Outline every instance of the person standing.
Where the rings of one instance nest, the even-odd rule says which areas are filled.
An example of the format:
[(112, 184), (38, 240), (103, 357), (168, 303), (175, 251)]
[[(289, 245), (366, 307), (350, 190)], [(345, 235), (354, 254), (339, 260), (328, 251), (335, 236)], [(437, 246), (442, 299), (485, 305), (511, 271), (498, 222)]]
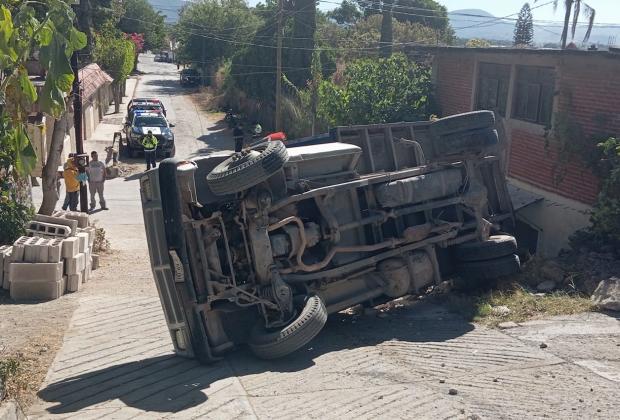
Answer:
[(239, 125), (236, 125), (233, 131), (233, 136), (235, 144), (235, 152), (239, 152), (242, 150), (244, 141), (244, 134), (243, 127), (241, 124), (237, 124)]
[(77, 166), (74, 161), (74, 155), (70, 154), (69, 158), (64, 165), (63, 171), (63, 175), (67, 197), (62, 207), (63, 210), (67, 210), (67, 206), (72, 211), (77, 211), (77, 207), (79, 198), (80, 182), (78, 179), (79, 172)]
[(262, 134), (262, 126), (257, 122), (259, 121), (254, 121), (253, 124), (252, 135), (254, 139), (259, 138)]
[(151, 130), (149, 130), (146, 136), (144, 136), (142, 140), (142, 144), (144, 148), (145, 159), (147, 167), (147, 171), (151, 169), (151, 166), (156, 169), (156, 151), (158, 143), (157, 138), (153, 135)]
[(98, 160), (98, 153), (95, 151), (91, 151), (91, 159), (88, 165), (87, 171), (88, 175), (90, 196), (90, 211), (94, 210), (96, 205), (95, 195), (99, 194), (99, 203), (102, 210), (107, 210), (104, 197), (104, 185), (106, 177), (106, 166), (103, 162)]

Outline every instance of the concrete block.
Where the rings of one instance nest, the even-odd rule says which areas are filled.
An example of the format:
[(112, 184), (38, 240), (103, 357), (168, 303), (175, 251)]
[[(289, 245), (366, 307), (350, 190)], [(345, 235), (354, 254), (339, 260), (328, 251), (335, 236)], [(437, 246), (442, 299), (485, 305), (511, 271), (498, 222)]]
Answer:
[(24, 255), (25, 245), (27, 242), (31, 240), (31, 238), (26, 236), (22, 236), (15, 241), (13, 247), (12, 257), (12, 261), (19, 262), (23, 261)]
[(51, 236), (63, 237), (67, 237), (71, 236), (72, 232), (70, 227), (63, 225), (49, 223), (37, 221), (31, 221), (28, 226), (28, 232), (34, 234), (38, 233)]
[(85, 253), (78, 253), (75, 257), (71, 258), (65, 258), (65, 274), (70, 275), (77, 274), (85, 269)]
[(48, 258), (47, 262), (53, 263), (61, 261), (61, 254), (63, 242), (63, 239), (57, 238), (58, 239), (53, 239), (49, 241), (48, 246)]
[(79, 237), (70, 237), (62, 240), (62, 248), (61, 257), (66, 258), (74, 258), (79, 252)]
[(71, 275), (67, 275), (67, 292), (73, 293), (79, 291), (83, 282), (83, 274), (81, 271), (80, 273)]
[(36, 221), (53, 224), (58, 225), (63, 225), (68, 226), (71, 230), (71, 236), (75, 235), (77, 228), (78, 223), (77, 220), (68, 219), (63, 217), (49, 216), (39, 214), (35, 214), (32, 220)]
[(89, 248), (93, 248), (92, 247), (94, 243), (96, 233), (96, 229), (94, 226), (90, 226), (88, 227), (83, 229), (83, 231), (87, 232), (89, 235)]
[(99, 267), (99, 255), (97, 254), (91, 254), (91, 269), (93, 270), (97, 270)]
[(9, 280), (11, 284), (14, 283), (35, 281), (56, 281), (61, 279), (63, 272), (63, 263), (21, 263), (13, 262), (10, 264), (9, 275)]
[(88, 248), (89, 239), (88, 238), (88, 233), (84, 232), (78, 232), (76, 236), (79, 240), (79, 252), (82, 253), (86, 252)]
[(12, 252), (13, 246), (0, 246), (0, 288), (2, 289), (9, 290), (9, 275), (8, 273), (12, 258)]
[(38, 245), (44, 241), (44, 239), (37, 237), (31, 237), (26, 241), (24, 245), (24, 249), (23, 262), (27, 262), (32, 263), (41, 262), (43, 261), (38, 261), (39, 247)]
[[(51, 300), (59, 298), (63, 295), (65, 284), (62, 276), (57, 280), (43, 280), (23, 282), (11, 282), (10, 291), (11, 298), (15, 300)], [(19, 264), (17, 263), (13, 263), (12, 265)]]
[(90, 277), (90, 272), (91, 274), (90, 268), (86, 267), (83, 272), (83, 283), (85, 283), (89, 281)]
[(84, 228), (89, 226), (89, 217), (87, 213), (67, 211), (59, 211), (52, 214), (57, 217), (62, 217), (71, 220), (76, 220), (78, 224), (78, 228)]
[(36, 258), (35, 262), (40, 263), (46, 263), (52, 261), (48, 261), (49, 257), (49, 245), (52, 241), (49, 239), (41, 238), (38, 242), (34, 247), (36, 251)]

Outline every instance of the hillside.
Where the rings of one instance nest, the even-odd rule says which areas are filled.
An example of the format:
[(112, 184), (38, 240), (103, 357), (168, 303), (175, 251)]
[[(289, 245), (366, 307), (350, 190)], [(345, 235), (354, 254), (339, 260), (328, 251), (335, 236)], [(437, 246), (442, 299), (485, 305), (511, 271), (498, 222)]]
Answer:
[[(457, 37), (466, 39), (477, 38), (482, 38), (492, 40), (496, 40), (509, 41), (513, 39), (513, 34), (515, 22), (516, 21), (498, 18), (484, 10), (478, 9), (462, 9), (449, 12), (448, 15), (451, 25), (454, 29)], [(562, 29), (559, 24), (555, 24), (549, 25), (534, 25), (534, 38), (536, 43), (541, 44), (552, 42), (559, 42), (560, 36)], [(596, 26), (593, 30), (590, 38), (590, 42), (595, 43), (607, 44), (610, 37), (615, 36), (620, 40), (620, 29), (612, 27)], [(579, 41), (583, 39), (585, 28), (579, 27), (576, 33), (575, 39)], [(561, 20), (561, 15), (559, 12), (556, 20)]]

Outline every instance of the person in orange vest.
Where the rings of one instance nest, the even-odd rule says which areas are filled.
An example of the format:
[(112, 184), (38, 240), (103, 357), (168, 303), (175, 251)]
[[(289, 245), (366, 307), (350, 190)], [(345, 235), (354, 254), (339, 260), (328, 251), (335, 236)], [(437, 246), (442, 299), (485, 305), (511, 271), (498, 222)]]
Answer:
[(62, 209), (66, 211), (68, 207), (72, 211), (77, 211), (77, 207), (79, 199), (80, 182), (78, 179), (79, 172), (76, 164), (74, 160), (74, 154), (70, 154), (69, 157), (65, 163), (63, 169), (63, 178), (65, 182), (66, 196)]

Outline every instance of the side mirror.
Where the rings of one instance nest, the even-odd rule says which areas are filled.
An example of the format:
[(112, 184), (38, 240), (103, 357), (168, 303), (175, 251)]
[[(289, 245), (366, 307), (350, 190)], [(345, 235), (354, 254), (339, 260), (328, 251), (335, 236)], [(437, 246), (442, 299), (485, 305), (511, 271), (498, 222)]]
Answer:
[(169, 127), (172, 127), (170, 128), (175, 127), (175, 124), (173, 123), (169, 123)]

